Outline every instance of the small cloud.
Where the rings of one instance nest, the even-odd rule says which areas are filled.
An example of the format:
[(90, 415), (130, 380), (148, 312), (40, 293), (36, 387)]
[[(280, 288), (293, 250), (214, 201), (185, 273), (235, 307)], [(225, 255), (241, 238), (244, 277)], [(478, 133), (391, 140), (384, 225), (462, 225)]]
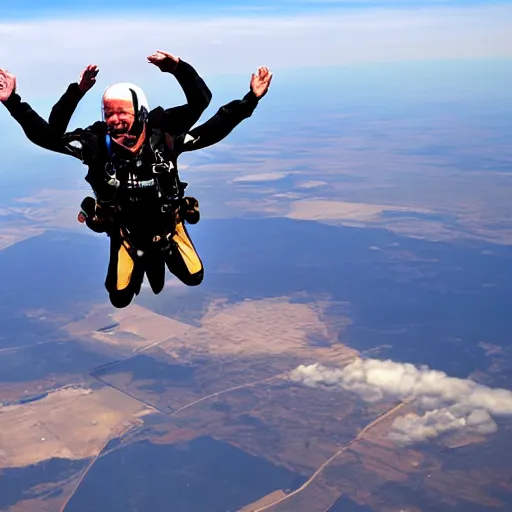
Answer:
[(232, 182), (257, 182), (272, 181), (276, 181), (284, 178), (290, 173), (262, 173), (258, 174), (253, 174), (241, 176), (233, 179)]
[(328, 185), (328, 183), (324, 181), (316, 180), (310, 180), (312, 181), (307, 181), (297, 184), (297, 188), (301, 188), (306, 189), (315, 188)]
[(343, 368), (329, 368), (317, 363), (307, 366), (301, 365), (290, 373), (290, 380), (311, 387), (320, 387), (350, 391), (356, 394), (366, 402), (373, 403), (388, 399), (404, 400), (414, 398), (422, 413), (411, 413), (398, 418), (392, 424), (390, 437), (401, 444), (410, 444), (428, 440), (448, 432), (461, 429), (482, 434), (490, 434), (497, 431), (497, 425), (493, 417), (512, 417), (512, 392), (508, 390), (488, 387), (471, 380), (450, 377), (443, 372), (430, 369), (425, 366), (419, 368), (409, 363), (399, 363), (389, 360), (359, 359)]
[(407, 445), (425, 441), (451, 431), (463, 429), (470, 430), (477, 433), (484, 434), (489, 434), (497, 432), (497, 425), (490, 415), (487, 410), (475, 410), (470, 412), (469, 415), (464, 415), (449, 408), (428, 411), (422, 415), (411, 413), (398, 418), (393, 423), (390, 438), (401, 444)]

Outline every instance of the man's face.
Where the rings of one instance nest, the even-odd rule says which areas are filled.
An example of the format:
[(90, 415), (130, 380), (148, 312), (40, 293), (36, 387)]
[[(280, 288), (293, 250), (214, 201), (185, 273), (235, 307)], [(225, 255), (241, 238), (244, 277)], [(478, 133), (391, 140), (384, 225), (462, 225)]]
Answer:
[(104, 106), (104, 118), (109, 131), (114, 138), (123, 136), (127, 134), (134, 124), (135, 118), (134, 110), (132, 102), (127, 100), (111, 99), (105, 101)]

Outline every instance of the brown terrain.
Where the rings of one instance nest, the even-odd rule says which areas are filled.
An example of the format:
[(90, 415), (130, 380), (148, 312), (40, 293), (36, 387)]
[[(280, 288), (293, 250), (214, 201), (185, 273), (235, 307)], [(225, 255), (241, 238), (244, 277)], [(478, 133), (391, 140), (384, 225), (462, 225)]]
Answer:
[[(167, 316), (136, 305), (120, 311), (99, 303), (77, 319), (46, 310), (27, 312), (32, 318), (58, 326), (74, 343), (101, 353), (112, 361), (84, 375), (72, 374), (59, 377), (68, 384), (61, 387), (54, 376), (37, 382), (1, 383), (2, 402), (45, 390), (52, 390), (45, 398), (31, 403), (0, 406), (0, 474), (57, 458), (83, 462), (62, 480), (41, 485), (35, 498), (24, 499), (9, 509), (15, 512), (63, 510), (99, 459), (137, 440), (147, 439), (156, 444), (179, 444), (207, 435), (298, 474), (306, 482), (295, 489), (276, 489), (241, 508), (240, 512), (275, 511), (330, 512), (342, 496), (379, 512), (430, 512), (432, 503), (439, 508), (477, 504), (498, 510), (503, 501), (496, 491), (512, 493), (512, 470), (502, 455), (510, 449), (511, 424), (503, 424), (495, 436), (451, 434), (429, 446), (398, 448), (388, 437), (392, 420), (414, 407), (414, 403), (386, 402), (370, 406), (349, 393), (303, 387), (289, 382), (289, 372), (299, 365), (319, 362), (339, 368), (365, 355), (339, 341), (351, 319), (347, 316), (334, 318), (328, 315), (329, 298), (309, 298), (299, 303), (285, 297), (235, 302), (217, 298), (210, 301), (195, 323), (181, 315)], [(251, 211), (263, 216), (311, 220), (323, 223), (387, 228), (403, 235), (441, 241), (461, 237), (510, 245), (512, 238), (510, 227), (512, 175), (491, 169), (472, 169), (470, 181), (463, 170), (437, 156), (408, 154), (404, 150), (434, 142), (432, 133), (418, 134), (418, 126), (374, 122), (364, 127), (372, 135), (331, 136), (316, 147), (309, 137), (293, 134), (265, 144), (223, 145), (208, 151), (214, 157), (224, 151), (244, 165), (191, 159), (196, 187), (206, 196), (202, 204), (209, 218), (235, 217)], [(75, 222), (78, 204), (87, 191), (82, 187), (65, 190), (43, 190), (36, 197), (22, 199), (9, 213), (22, 215), (36, 227), (1, 227), (0, 250), (50, 228), (87, 230)], [(453, 155), (468, 158), (485, 150), (485, 141), (480, 147), (462, 147), (460, 140), (469, 135), (462, 127), (448, 122), (435, 136), (453, 144)], [(483, 342), (482, 353), (491, 360), (489, 370), (478, 377), (484, 382), (503, 369), (499, 347)], [(309, 148), (298, 156), (283, 157), (284, 146)], [(283, 178), (296, 180), (284, 192), (279, 183)], [(152, 417), (162, 418), (157, 426), (145, 427)], [(210, 192), (219, 183), (229, 183), (229, 188)]]
[(71, 387), (54, 391), (42, 400), (30, 404), (5, 406), (1, 408), (0, 421), (0, 464), (2, 468), (8, 468), (28, 466), (53, 457), (72, 459), (81, 459), (94, 456), (114, 432), (119, 435), (141, 416), (150, 412), (151, 409), (125, 395), (121, 395), (109, 387), (95, 390), (78, 387)]
[[(304, 477), (305, 483), (294, 490), (279, 489), (244, 507), (242, 512), (273, 511), (327, 512), (342, 495), (381, 512), (405, 510), (429, 511), (406, 499), (394, 507), (386, 490), (391, 484), (414, 488), (420, 479), (423, 491), (435, 502), (454, 503), (473, 502), (495, 507), (501, 503), (488, 487), (512, 476), (501, 469), (469, 467), (463, 470), (444, 470), (442, 456), (413, 448), (398, 448), (387, 436), (391, 420), (415, 404), (390, 402), (364, 407), (349, 393), (336, 393), (289, 384), (288, 373), (298, 365), (317, 361), (339, 367), (364, 356), (337, 341), (338, 329), (351, 320), (331, 320), (324, 310), (328, 303), (324, 298), (306, 303), (296, 303), (283, 297), (234, 303), (214, 300), (197, 326), (134, 305), (120, 312), (106, 305), (98, 305), (80, 320), (61, 325), (77, 342), (119, 357), (115, 363), (98, 368), (88, 377), (68, 388), (58, 389), (37, 402), (0, 408), (0, 460), (3, 468), (22, 467), (55, 457), (86, 461), (86, 466), (66, 480), (45, 485), (46, 496), (58, 487), (63, 491), (60, 498), (32, 500), (20, 504), (11, 510), (63, 510), (97, 460), (111, 452), (107, 447), (111, 439), (121, 439), (119, 449), (133, 441), (146, 438), (157, 444), (187, 443), (201, 436), (211, 436)], [(443, 441), (444, 445), (475, 446), (488, 442), (485, 438), (458, 434)], [(168, 419), (152, 429), (144, 429), (145, 418), (156, 414)], [(39, 311), (46, 321), (62, 323), (63, 318)], [(150, 370), (139, 376), (141, 358), (145, 358)], [(173, 368), (190, 369), (183, 377), (174, 377)], [(312, 337), (324, 339), (325, 346), (311, 345)]]
[[(209, 175), (219, 173), (232, 182), (226, 206), (235, 215), (239, 210), (257, 212), (262, 215), (312, 220), (324, 223), (386, 228), (402, 235), (437, 240), (450, 240), (460, 237), (510, 244), (512, 233), (508, 221), (511, 214), (509, 197), (512, 186), (512, 175), (489, 167), (472, 169), (469, 178), (467, 170), (457, 165), (458, 160), (470, 162), (473, 154), (483, 161), (486, 155), (491, 159), (494, 155), (485, 141), (492, 139), (489, 133), (484, 138), (477, 128), (461, 126), (453, 119), (444, 119), (443, 124), (424, 134), (425, 126), (413, 125), (406, 128), (396, 121), (385, 124), (369, 121), (356, 129), (353, 135), (319, 137), (318, 145), (312, 144), (310, 134), (304, 137), (300, 133), (289, 140), (283, 138), (265, 143), (265, 174), (258, 162), (248, 162), (241, 177), (238, 166), (203, 162), (195, 166), (200, 179), (209, 184)], [(247, 155), (261, 155), (261, 147), (257, 145), (228, 146), (231, 156), (244, 161)], [(440, 139), (450, 147), (449, 157), (433, 153), (415, 154), (409, 150), (438, 144)], [(287, 144), (309, 148), (298, 157), (281, 155)], [(284, 193), (278, 181), (285, 176), (295, 180)], [(503, 148), (499, 158), (512, 162), (509, 149)], [(387, 212), (399, 212), (400, 216), (382, 216)], [(479, 141), (473, 146), (466, 145), (468, 139)], [(213, 148), (212, 153), (224, 151)], [(250, 182), (250, 188), (243, 185)]]
[[(362, 119), (347, 135), (315, 132), (315, 125), (306, 134), (300, 131), (268, 140), (263, 146), (259, 143), (231, 144), (229, 138), (218, 145), (207, 149), (208, 158), (204, 158), (205, 153), (187, 155), (187, 163), (181, 166), (186, 175), (188, 166), (193, 168), (194, 185), (209, 219), (232, 217), (248, 212), (262, 216), (309, 220), (328, 224), (385, 228), (402, 235), (433, 240), (473, 239), (508, 245), (512, 240), (512, 231), (509, 225), (512, 209), (509, 199), (512, 189), (512, 175), (492, 166), (497, 150), (492, 142), (493, 130), (466, 125), (455, 117), (439, 120), (439, 124), (410, 120), (379, 121)], [(75, 221), (81, 199), (91, 192), (83, 181), (74, 178), (68, 189), (44, 188), (32, 197), (17, 198), (16, 205), (1, 213), (21, 214), (40, 229), (54, 228), (78, 230), (84, 234), (88, 231)], [(499, 160), (512, 163), (509, 147), (499, 147)], [(441, 153), (421, 149), (437, 145), (441, 142), (451, 150)], [(296, 148), (308, 148), (297, 155)], [(222, 161), (225, 154), (229, 154), (229, 162)], [(479, 165), (487, 157), (491, 163)], [(469, 172), (460, 161), (472, 167)], [(279, 183), (286, 178), (287, 182), (285, 187)], [(75, 162), (72, 169), (81, 169)], [(475, 142), (468, 146), (467, 139)]]
[(25, 228), (6, 226), (0, 226), (0, 250), (5, 249), (15, 244), (32, 237), (40, 234), (44, 232), (44, 229), (32, 228)]

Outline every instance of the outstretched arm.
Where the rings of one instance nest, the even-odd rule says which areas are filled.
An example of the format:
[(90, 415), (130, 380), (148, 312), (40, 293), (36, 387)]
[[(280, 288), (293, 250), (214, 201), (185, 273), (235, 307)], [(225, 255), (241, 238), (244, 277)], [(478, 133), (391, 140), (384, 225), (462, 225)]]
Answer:
[(88, 65), (82, 72), (78, 82), (70, 84), (65, 92), (54, 106), (51, 111), (48, 122), (53, 131), (58, 135), (63, 135), (66, 131), (70, 120), (80, 101), (84, 96), (88, 90), (92, 88), (96, 81), (96, 77), (99, 71), (96, 65)]
[(201, 149), (212, 145), (222, 140), (241, 122), (252, 115), (260, 100), (267, 93), (272, 77), (272, 73), (265, 67), (260, 67), (257, 74), (253, 74), (251, 79), (250, 90), (242, 99), (232, 101), (221, 107), (213, 117), (201, 125), (181, 135), (177, 141), (176, 148), (179, 153)]
[(28, 103), (21, 101), (21, 97), (16, 93), (16, 77), (7, 71), (0, 69), (0, 100), (7, 109), (11, 115), (20, 125), (29, 140), (40, 147), (54, 151), (68, 154), (63, 145), (59, 143), (58, 137), (56, 137), (48, 123), (35, 112)]
[(69, 155), (83, 160), (81, 149), (72, 146), (61, 136), (57, 135), (46, 121), (34, 111), (28, 103), (22, 101), (20, 96), (16, 91), (16, 77), (7, 71), (0, 69), (0, 102), (4, 105), (11, 115), (20, 125), (29, 140), (40, 147), (59, 153)]
[(163, 112), (161, 127), (163, 130), (171, 135), (177, 135), (185, 132), (191, 128), (199, 119), (204, 111), (210, 103), (212, 96), (211, 92), (204, 81), (197, 72), (191, 65), (167, 52), (159, 51), (148, 57), (148, 61), (158, 67), (161, 71), (173, 74), (182, 88), (187, 100), (187, 104), (167, 109)]

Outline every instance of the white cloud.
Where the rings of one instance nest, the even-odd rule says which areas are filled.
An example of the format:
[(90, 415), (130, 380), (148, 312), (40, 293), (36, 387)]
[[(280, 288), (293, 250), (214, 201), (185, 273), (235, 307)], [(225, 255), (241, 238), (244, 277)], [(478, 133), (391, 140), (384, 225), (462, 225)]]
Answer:
[(290, 174), (286, 172), (277, 172), (273, 173), (262, 173), (256, 174), (244, 175), (237, 177), (232, 180), (234, 182), (251, 182), (249, 183), (255, 182), (276, 181), (284, 178)]
[(20, 90), (32, 98), (52, 94), (76, 78), (84, 65), (92, 61), (100, 66), (99, 80), (104, 86), (113, 81), (129, 80), (138, 82), (145, 88), (165, 87), (146, 62), (145, 57), (160, 47), (176, 53), (194, 65), (205, 76), (227, 73), (243, 73), (248, 77), (260, 64), (268, 65), (277, 72), (281, 69), (314, 66), (334, 66), (355, 63), (446, 58), (471, 58), (512, 56), (512, 6), (488, 6), (487, 7), (459, 8), (440, 7), (391, 9), (373, 8), (310, 15), (230, 17), (194, 20), (189, 18), (135, 17), (112, 19), (107, 15), (102, 18), (52, 19), (0, 23), (0, 67), (6, 67), (18, 75)]
[(493, 417), (512, 417), (512, 391), (487, 387), (469, 379), (452, 378), (442, 372), (406, 363), (399, 363), (389, 360), (359, 359), (343, 368), (328, 368), (319, 364), (306, 366), (301, 365), (290, 373), (291, 380), (310, 387), (324, 387), (354, 392), (364, 400), (371, 403), (387, 399), (401, 400), (413, 398), (424, 413), (420, 414), (413, 413), (397, 418), (392, 425), (390, 436), (398, 442), (406, 444), (426, 440), (450, 431), (460, 429), (487, 434), (494, 433), (498, 429)]

